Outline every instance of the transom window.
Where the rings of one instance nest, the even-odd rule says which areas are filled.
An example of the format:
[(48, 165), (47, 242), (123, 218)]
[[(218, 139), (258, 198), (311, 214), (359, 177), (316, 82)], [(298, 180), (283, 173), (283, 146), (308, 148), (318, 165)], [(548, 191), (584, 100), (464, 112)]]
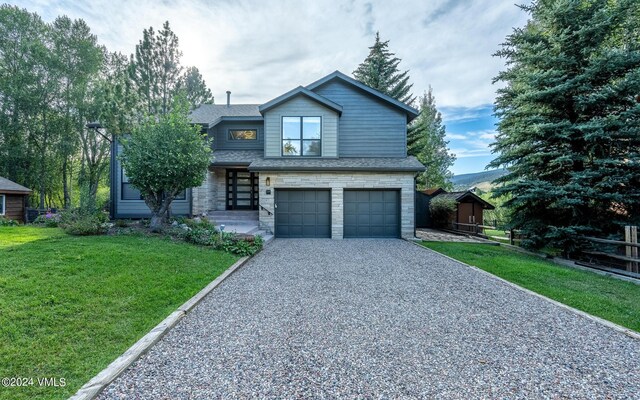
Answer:
[(257, 140), (257, 130), (253, 129), (230, 129), (228, 136), (229, 140)]
[(321, 117), (282, 117), (282, 156), (321, 156)]

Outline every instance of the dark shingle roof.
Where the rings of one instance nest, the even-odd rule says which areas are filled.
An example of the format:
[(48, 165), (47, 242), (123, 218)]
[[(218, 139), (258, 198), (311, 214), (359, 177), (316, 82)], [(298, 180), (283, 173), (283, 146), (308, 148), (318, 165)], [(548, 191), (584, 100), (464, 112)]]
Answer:
[(262, 117), (258, 109), (259, 105), (257, 104), (243, 104), (229, 105), (203, 104), (191, 112), (190, 118), (193, 123), (200, 124), (207, 124), (211, 126), (219, 122), (223, 117)]
[(217, 166), (248, 165), (257, 160), (262, 159), (263, 154), (263, 150), (217, 150), (213, 152), (213, 160), (212, 165)]
[(482, 204), (485, 209), (493, 210), (495, 207), (491, 204), (470, 191), (460, 191), (456, 192), (447, 192), (438, 194), (432, 198), (439, 198), (450, 199), (455, 201), (460, 202), (466, 198), (470, 198), (474, 201)]
[(394, 158), (341, 158), (337, 159), (309, 158), (295, 157), (297, 158), (288, 158), (258, 159), (250, 164), (249, 169), (253, 171), (378, 171), (401, 172), (415, 172), (424, 171), (425, 167), (414, 157)]
[(7, 179), (2, 177), (0, 177), (0, 192), (4, 192), (23, 193), (27, 194), (32, 192), (31, 190), (25, 187)]

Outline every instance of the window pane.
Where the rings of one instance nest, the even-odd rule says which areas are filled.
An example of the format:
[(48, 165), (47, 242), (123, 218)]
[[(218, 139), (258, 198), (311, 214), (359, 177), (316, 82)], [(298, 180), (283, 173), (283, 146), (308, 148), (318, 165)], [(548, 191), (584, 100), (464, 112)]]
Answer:
[(257, 130), (229, 130), (229, 139), (232, 140), (256, 140), (257, 138)]
[(300, 117), (283, 117), (283, 139), (300, 139)]
[(122, 168), (122, 183), (128, 183), (129, 181), (128, 176), (127, 178), (126, 172), (124, 168)]
[(321, 117), (303, 117), (303, 139), (321, 139)]
[(5, 200), (5, 195), (0, 195), (0, 215), (4, 215), (5, 213), (5, 204), (4, 206)]
[(134, 187), (130, 184), (126, 183), (122, 183), (122, 200), (139, 200), (141, 199), (141, 195), (139, 190)]
[(282, 154), (286, 156), (295, 156), (300, 155), (300, 141), (298, 140), (284, 140), (283, 143)]
[(321, 141), (319, 140), (307, 140), (303, 141), (303, 155), (306, 156), (320, 156), (321, 154)]
[(186, 200), (186, 190), (184, 190), (175, 197), (175, 200)]

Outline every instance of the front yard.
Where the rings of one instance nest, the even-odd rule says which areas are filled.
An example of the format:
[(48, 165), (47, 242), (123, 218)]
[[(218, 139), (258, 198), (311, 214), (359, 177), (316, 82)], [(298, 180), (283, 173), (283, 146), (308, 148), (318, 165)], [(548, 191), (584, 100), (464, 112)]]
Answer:
[(520, 253), (504, 247), (479, 244), (432, 242), (422, 242), (422, 245), (463, 262), (477, 267), (518, 285), (575, 308), (634, 330), (640, 332), (640, 285), (586, 271), (564, 267), (540, 258)]
[[(0, 387), (0, 399), (61, 399), (70, 396), (157, 324), (235, 262), (238, 257), (228, 253), (158, 238), (139, 235), (75, 237), (66, 235), (58, 228), (6, 227), (0, 229), (0, 378), (33, 378), (33, 383), (23, 387)], [(66, 385), (55, 387), (38, 386), (37, 378), (56, 378), (59, 385), (63, 377)]]

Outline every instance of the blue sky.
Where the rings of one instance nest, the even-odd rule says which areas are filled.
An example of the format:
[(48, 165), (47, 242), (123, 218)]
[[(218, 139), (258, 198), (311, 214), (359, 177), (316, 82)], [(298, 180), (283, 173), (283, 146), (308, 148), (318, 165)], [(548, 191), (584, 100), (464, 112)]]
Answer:
[(415, 95), (421, 94), (431, 86), (446, 125), (451, 147), (458, 157), (452, 171), (457, 174), (481, 171), (491, 159), (488, 148), (495, 133), (492, 109), (496, 88), (490, 81), (504, 66), (503, 60), (492, 56), (513, 28), (525, 25), (526, 15), (510, 0), (332, 0), (92, 0), (23, 0), (16, 2), (8, 1), (37, 13), (49, 22), (61, 14), (84, 19), (107, 49), (132, 54), (146, 27), (160, 28), (167, 19), (180, 39), (180, 47), (183, 52), (182, 65), (196, 66), (219, 101), (224, 101), (226, 90), (231, 90), (233, 103), (259, 103), (267, 101), (299, 85), (306, 85), (335, 70), (350, 74), (367, 55), (377, 30), (385, 40), (390, 40), (390, 49), (402, 59), (400, 68), (409, 70)]

